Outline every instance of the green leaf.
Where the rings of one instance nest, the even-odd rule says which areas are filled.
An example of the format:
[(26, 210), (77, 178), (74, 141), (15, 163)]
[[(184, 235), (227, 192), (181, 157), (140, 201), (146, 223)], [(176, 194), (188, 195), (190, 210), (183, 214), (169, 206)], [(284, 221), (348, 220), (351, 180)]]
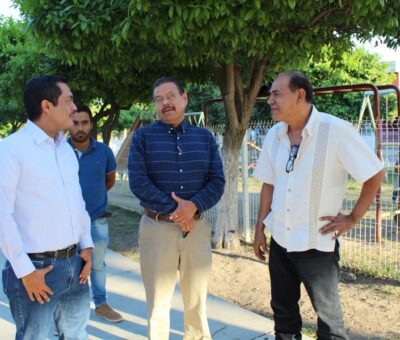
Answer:
[(184, 8), (182, 14), (183, 12), (183, 20), (186, 21), (188, 17), (189, 11), (187, 8)]
[(296, 4), (296, 0), (288, 0), (288, 4), (291, 9), (293, 10), (295, 8)]
[(178, 36), (180, 36), (182, 32), (182, 22), (180, 17), (177, 17), (177, 19), (175, 21), (176, 32)]
[(253, 18), (254, 12), (253, 10), (249, 10), (245, 15), (244, 20), (247, 21), (248, 21)]
[(200, 8), (198, 7), (196, 7), (194, 11), (194, 15), (196, 19), (198, 19), (200, 15)]

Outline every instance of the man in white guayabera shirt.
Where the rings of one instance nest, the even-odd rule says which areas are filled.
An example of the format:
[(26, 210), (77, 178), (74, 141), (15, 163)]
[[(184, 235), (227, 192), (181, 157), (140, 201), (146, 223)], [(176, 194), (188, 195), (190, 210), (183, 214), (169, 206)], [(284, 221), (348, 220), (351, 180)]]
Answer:
[(85, 209), (78, 177), (78, 162), (62, 131), (72, 125), (71, 115), (76, 109), (71, 91), (63, 79), (53, 76), (40, 76), (29, 81), (24, 91), (24, 103), (28, 118), (25, 127), (0, 142), (0, 242), (1, 248), (7, 259), (2, 275), (4, 290), (9, 300), (10, 307), (16, 326), (16, 339), (46, 339), (53, 322), (53, 315), (55, 308), (60, 307), (62, 331), (66, 339), (87, 339), (86, 327), (89, 316), (89, 290), (87, 281), (90, 274), (93, 243), (91, 237), (89, 216)]
[[(318, 339), (348, 339), (343, 320), (338, 291), (339, 273), (339, 237), (353, 228), (361, 219), (374, 197), (384, 176), (382, 163), (349, 123), (331, 115), (319, 112), (312, 104), (313, 91), (310, 83), (302, 72), (293, 71), (279, 74), (272, 84), (268, 101), (274, 120), (279, 121), (267, 134), (254, 175), (263, 182), (260, 199), (260, 206), (255, 235), (254, 248), (256, 256), (262, 260), (266, 260), (267, 250), (264, 228), (268, 228), (272, 236), (269, 251), (269, 268), (271, 283), (271, 304), (275, 325), (276, 339), (301, 339), (302, 322), (298, 303), (300, 298), (300, 283), (304, 284), (318, 317), (317, 328)], [(339, 213), (344, 198), (348, 173), (359, 182), (363, 183), (359, 199), (350, 214), (346, 215)]]

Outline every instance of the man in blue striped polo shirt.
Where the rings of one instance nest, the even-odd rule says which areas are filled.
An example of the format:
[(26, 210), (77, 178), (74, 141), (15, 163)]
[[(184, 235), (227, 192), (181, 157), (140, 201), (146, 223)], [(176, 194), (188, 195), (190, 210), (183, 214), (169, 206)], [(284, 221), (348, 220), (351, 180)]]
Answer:
[(209, 131), (189, 124), (184, 118), (188, 98), (180, 81), (172, 77), (165, 77), (157, 80), (153, 86), (153, 96), (159, 121), (136, 131), (132, 139), (128, 164), (130, 188), (139, 199), (145, 210), (140, 224), (139, 235), (140, 262), (148, 309), (149, 339), (168, 339), (169, 329), (169, 316), (172, 296), (176, 282), (176, 273), (180, 272), (180, 283), (184, 305), (184, 339), (211, 339), (206, 316), (206, 302), (208, 278), (211, 265), (211, 228), (201, 213), (217, 204), (223, 193), (225, 183), (222, 164), (215, 139)]

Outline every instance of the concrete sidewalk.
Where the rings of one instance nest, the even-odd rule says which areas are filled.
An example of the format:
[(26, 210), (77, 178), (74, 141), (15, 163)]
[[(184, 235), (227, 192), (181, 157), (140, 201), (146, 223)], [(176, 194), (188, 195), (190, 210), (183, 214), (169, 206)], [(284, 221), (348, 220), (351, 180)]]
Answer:
[[(90, 339), (147, 339), (145, 295), (138, 263), (112, 251), (108, 251), (106, 259), (108, 266), (108, 284), (109, 300), (113, 307), (123, 314), (125, 319), (122, 323), (113, 324), (96, 317), (94, 313), (94, 305), (91, 306), (91, 316), (88, 329)], [(274, 339), (272, 321), (214, 296), (208, 296), (208, 316), (210, 328), (213, 339), (236, 339), (240, 340), (261, 339)], [(1, 288), (0, 293), (0, 339), (15, 339), (15, 328), (6, 297)], [(179, 288), (174, 293), (171, 315), (171, 327), (170, 340), (181, 339), (183, 335), (183, 308)], [(0, 253), (1, 268), (4, 261), (4, 256)], [(48, 339), (56, 339), (51, 334)]]

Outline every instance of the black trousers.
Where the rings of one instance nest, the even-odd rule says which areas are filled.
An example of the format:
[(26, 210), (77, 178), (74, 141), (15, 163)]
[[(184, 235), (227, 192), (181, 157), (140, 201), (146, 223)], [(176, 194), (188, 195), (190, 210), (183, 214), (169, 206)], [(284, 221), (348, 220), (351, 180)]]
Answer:
[(300, 284), (304, 284), (318, 318), (317, 325), (317, 333), (318, 339), (348, 339), (344, 325), (338, 290), (339, 277), (340, 273), (339, 264), (339, 244), (337, 240), (334, 252), (323, 252), (314, 249), (302, 252), (288, 252), (272, 238), (270, 247), (269, 262), (269, 267), (271, 283), (271, 304), (275, 325), (276, 339), (301, 339), (302, 322), (299, 305), (300, 295)]

